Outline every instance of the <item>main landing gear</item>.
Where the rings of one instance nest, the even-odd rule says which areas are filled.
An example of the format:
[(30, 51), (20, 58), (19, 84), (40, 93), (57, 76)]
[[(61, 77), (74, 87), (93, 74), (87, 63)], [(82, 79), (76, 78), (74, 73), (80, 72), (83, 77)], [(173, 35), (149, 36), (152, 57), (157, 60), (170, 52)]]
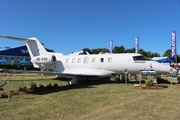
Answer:
[(71, 85), (77, 84), (77, 78), (73, 78), (69, 81), (67, 82)]
[(84, 78), (73, 78), (69, 81), (67, 82), (71, 85), (78, 84), (78, 82), (82, 81), (85, 82), (89, 80), (90, 79)]

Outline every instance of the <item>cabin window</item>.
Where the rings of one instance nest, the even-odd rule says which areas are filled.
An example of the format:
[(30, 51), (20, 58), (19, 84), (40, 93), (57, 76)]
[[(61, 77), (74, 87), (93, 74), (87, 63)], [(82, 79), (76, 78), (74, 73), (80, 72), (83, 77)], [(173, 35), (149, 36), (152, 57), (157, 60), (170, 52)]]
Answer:
[(69, 63), (69, 59), (70, 58), (66, 59), (66, 63)]
[(75, 62), (75, 58), (73, 58), (72, 61), (73, 64)]
[(88, 63), (88, 57), (85, 57), (84, 59), (84, 63)]
[(104, 58), (100, 58), (100, 62), (103, 63), (104, 62)]
[(81, 58), (78, 58), (78, 63), (82, 62), (81, 61)]
[(96, 58), (93, 58), (92, 61), (94, 64), (96, 62)]
[(112, 58), (110, 58), (112, 57), (108, 58), (108, 62), (112, 62)]

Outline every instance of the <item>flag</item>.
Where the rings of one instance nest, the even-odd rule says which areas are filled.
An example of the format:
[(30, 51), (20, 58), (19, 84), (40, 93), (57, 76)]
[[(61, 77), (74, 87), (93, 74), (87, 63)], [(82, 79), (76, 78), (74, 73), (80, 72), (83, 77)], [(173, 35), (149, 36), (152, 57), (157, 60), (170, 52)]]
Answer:
[(136, 37), (135, 40), (135, 53), (138, 53), (139, 47), (139, 37)]
[(176, 31), (172, 31), (171, 36), (171, 56), (172, 58), (176, 58)]
[(110, 40), (110, 54), (112, 54), (113, 44), (113, 40)]

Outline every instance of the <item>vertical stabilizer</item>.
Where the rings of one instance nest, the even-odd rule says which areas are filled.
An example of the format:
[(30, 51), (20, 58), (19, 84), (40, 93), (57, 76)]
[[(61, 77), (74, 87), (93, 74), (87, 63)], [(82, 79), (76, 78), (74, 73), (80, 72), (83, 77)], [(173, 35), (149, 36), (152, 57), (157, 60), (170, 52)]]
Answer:
[(43, 47), (42, 42), (41, 44), (37, 38), (28, 38), (27, 42), (26, 40), (26, 45), (28, 49), (30, 56), (35, 57), (35, 56), (46, 55), (47, 53), (46, 49)]
[(20, 38), (8, 36), (0, 36), (0, 37), (4, 38), (13, 39), (11, 40), (16, 40), (20, 41), (25, 42), (29, 52), (31, 58), (36, 56), (47, 55), (48, 54), (46, 50), (37, 38), (33, 37), (34, 38)]

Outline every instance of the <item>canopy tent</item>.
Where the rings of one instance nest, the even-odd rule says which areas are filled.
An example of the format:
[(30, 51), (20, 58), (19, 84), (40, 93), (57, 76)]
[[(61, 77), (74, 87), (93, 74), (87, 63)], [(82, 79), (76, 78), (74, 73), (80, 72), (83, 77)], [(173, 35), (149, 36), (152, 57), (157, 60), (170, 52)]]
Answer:
[(31, 64), (31, 62), (25, 59), (23, 59), (23, 60), (18, 63), (20, 64)]
[(163, 58), (161, 59), (156, 60), (154, 61), (165, 63), (174, 63), (174, 61), (170, 59)]
[(0, 63), (8, 63), (10, 61), (4, 58), (0, 60)]

